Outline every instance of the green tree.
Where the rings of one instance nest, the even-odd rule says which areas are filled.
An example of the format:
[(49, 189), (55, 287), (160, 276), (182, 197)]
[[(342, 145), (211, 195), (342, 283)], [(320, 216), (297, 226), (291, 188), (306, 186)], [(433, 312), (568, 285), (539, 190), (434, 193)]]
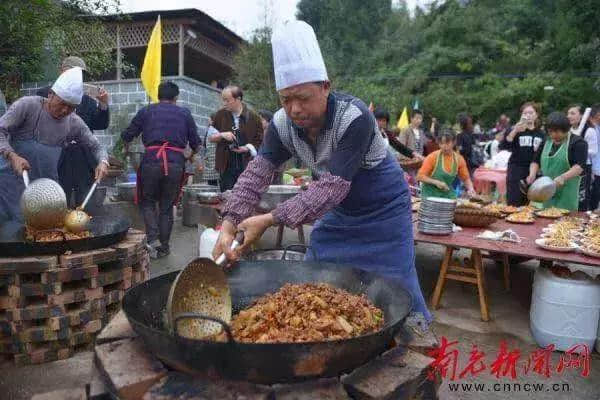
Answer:
[(108, 34), (98, 19), (85, 17), (118, 12), (121, 0), (4, 0), (0, 2), (0, 88), (10, 101), (19, 96), (19, 89), (22, 83), (40, 79), (48, 69), (52, 69), (66, 53), (69, 44), (84, 40), (91, 45), (90, 51), (80, 55), (85, 56), (86, 62), (94, 74), (101, 74), (112, 66), (112, 54), (105, 45)]

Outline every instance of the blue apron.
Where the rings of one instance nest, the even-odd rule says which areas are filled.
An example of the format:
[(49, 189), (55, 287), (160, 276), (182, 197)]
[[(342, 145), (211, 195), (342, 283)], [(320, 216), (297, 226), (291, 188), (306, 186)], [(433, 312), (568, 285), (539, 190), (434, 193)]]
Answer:
[[(49, 178), (58, 182), (58, 177), (57, 166), (62, 150), (62, 146), (50, 146), (38, 142), (39, 135), (38, 126), (41, 113), (44, 108), (40, 108), (34, 129), (30, 133), (21, 134), (10, 143), (16, 153), (27, 160), (30, 164), (29, 177), (31, 182), (40, 178)], [(17, 220), (23, 223), (23, 218), (20, 206), (20, 199), (25, 187), (22, 177), (15, 174), (10, 164), (4, 157), (0, 157), (0, 223), (13, 220)]]
[(376, 272), (386, 277), (398, 279), (411, 294), (413, 302), (413, 312), (422, 312), (428, 322), (432, 322), (432, 316), (426, 305), (421, 289), (415, 267), (415, 258), (411, 204), (410, 194), (401, 169), (389, 152), (386, 159), (373, 169), (361, 169), (353, 179), (350, 192), (344, 201), (337, 207), (326, 214), (314, 224), (310, 244), (315, 253), (307, 252), (306, 259), (325, 262), (346, 263), (358, 266), (362, 269)]

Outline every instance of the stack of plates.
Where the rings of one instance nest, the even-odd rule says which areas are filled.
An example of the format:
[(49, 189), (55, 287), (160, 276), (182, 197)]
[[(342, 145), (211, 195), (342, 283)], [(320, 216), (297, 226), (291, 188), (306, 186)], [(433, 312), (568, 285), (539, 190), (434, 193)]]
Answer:
[(446, 235), (452, 233), (454, 215), (454, 211), (456, 206), (456, 201), (449, 199), (433, 197), (430, 197), (422, 200), (418, 215), (418, 230), (422, 233), (437, 235)]

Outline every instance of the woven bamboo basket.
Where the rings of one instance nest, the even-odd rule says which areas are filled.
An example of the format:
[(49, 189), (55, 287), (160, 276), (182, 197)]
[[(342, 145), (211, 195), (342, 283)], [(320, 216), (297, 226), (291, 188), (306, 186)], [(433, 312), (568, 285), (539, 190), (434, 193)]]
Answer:
[(503, 216), (499, 213), (493, 212), (481, 209), (477, 209), (464, 207), (456, 207), (454, 215), (454, 224), (464, 227), (486, 227), (490, 225)]

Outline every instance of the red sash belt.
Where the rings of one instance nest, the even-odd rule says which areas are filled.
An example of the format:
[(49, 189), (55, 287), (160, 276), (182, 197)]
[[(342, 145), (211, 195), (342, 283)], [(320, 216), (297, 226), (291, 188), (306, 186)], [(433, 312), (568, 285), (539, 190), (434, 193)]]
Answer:
[(151, 151), (156, 151), (156, 159), (162, 158), (163, 164), (163, 173), (166, 177), (168, 174), (168, 164), (167, 151), (174, 151), (180, 153), (184, 153), (184, 149), (182, 148), (170, 146), (168, 142), (164, 142), (161, 146), (150, 146), (146, 147), (146, 150)]

